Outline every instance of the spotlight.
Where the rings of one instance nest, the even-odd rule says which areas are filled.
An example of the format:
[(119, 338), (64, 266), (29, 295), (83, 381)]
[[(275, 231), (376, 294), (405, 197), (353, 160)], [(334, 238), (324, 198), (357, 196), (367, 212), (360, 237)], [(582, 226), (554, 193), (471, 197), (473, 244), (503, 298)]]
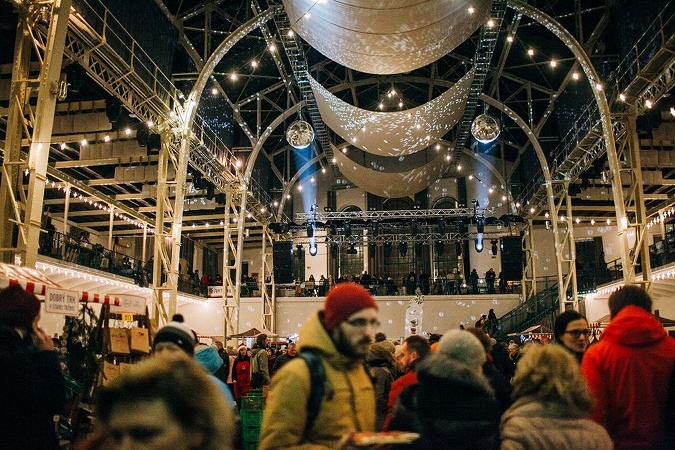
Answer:
[(478, 235), (480, 236), (475, 240), (475, 251), (479, 253), (483, 251), (483, 242), (482, 235)]
[(444, 252), (444, 244), (442, 240), (438, 240), (436, 243), (436, 252), (437, 256), (442, 256)]
[(496, 256), (497, 252), (497, 245), (498, 241), (496, 240), (491, 240), (491, 252), (493, 256)]
[(309, 245), (309, 252), (310, 256), (316, 256), (317, 254), (317, 243), (312, 240)]
[(400, 256), (405, 257), (407, 253), (407, 243), (405, 242), (400, 242), (399, 245), (399, 252)]
[(461, 256), (462, 252), (462, 244), (460, 241), (456, 241), (455, 244), (455, 252), (457, 257)]
[(389, 242), (385, 242), (383, 248), (384, 248), (383, 252), (385, 257), (390, 257), (392, 253), (392, 244)]
[(299, 243), (296, 247), (296, 254), (298, 259), (302, 259), (301, 258), (304, 252), (304, 249), (302, 245), (300, 244)]
[(314, 227), (312, 223), (311, 223), (307, 225), (306, 230), (307, 237), (312, 238), (314, 235)]
[(349, 244), (349, 248), (347, 249), (345, 253), (348, 254), (356, 254), (358, 253), (355, 247), (355, 243), (354, 242), (350, 242)]

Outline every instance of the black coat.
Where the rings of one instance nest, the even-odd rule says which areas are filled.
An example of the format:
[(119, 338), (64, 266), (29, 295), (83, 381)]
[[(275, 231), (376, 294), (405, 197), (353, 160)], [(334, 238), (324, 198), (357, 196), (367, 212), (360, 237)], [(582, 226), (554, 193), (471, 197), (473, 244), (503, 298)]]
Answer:
[(417, 372), (419, 383), (404, 389), (394, 409), (391, 429), (401, 429), (394, 425), (406, 422), (413, 425), (405, 428), (421, 433), (421, 438), (408, 448), (429, 450), (442, 448), (491, 450), (499, 448), (499, 437), (498, 428), (501, 410), (486, 379), (477, 375), (466, 367), (435, 352), (420, 362)]
[(62, 412), (66, 398), (65, 380), (61, 372), (57, 353), (53, 351), (39, 351), (33, 345), (30, 338), (22, 339), (15, 329), (0, 324), (0, 447), (9, 449), (36, 450), (58, 449), (53, 416)]

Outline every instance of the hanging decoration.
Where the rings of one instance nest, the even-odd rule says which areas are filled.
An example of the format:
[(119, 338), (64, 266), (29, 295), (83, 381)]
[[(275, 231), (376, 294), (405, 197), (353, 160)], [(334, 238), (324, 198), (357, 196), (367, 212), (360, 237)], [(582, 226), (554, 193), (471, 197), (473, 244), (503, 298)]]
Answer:
[(421, 293), (420, 287), (415, 290), (415, 296), (408, 301), (408, 306), (406, 310), (405, 327), (404, 333), (406, 337), (414, 335), (422, 335), (423, 319), (424, 310), (423, 309), (424, 297)]

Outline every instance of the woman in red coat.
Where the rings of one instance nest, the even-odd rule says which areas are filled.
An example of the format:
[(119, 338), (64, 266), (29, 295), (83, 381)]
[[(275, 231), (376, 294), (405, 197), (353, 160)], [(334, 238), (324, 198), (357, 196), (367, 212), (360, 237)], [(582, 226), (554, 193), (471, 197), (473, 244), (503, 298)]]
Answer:
[(234, 389), (234, 395), (238, 405), (241, 406), (241, 397), (246, 396), (251, 389), (250, 378), (250, 361), (245, 344), (241, 343), (237, 348), (238, 350), (238, 354), (232, 366), (232, 378)]

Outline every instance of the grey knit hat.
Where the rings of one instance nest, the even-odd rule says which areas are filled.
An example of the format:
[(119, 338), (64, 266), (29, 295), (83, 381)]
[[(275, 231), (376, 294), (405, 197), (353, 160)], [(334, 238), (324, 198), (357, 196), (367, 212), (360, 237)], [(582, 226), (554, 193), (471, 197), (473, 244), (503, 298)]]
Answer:
[(486, 354), (483, 346), (477, 337), (468, 331), (462, 330), (454, 329), (444, 333), (439, 343), (437, 353), (443, 356), (454, 360), (459, 363), (463, 364), (474, 370), (482, 366), (486, 360)]

